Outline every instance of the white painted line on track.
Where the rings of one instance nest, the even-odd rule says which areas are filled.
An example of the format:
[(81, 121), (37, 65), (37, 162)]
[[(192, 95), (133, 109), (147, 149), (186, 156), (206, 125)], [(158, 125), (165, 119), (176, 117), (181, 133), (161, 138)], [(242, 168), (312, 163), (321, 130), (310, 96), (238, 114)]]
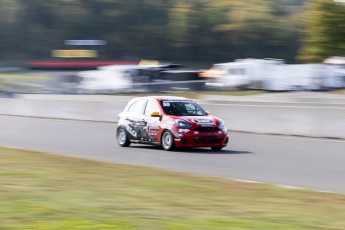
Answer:
[[(243, 183), (260, 184), (264, 185), (268, 185), (282, 188), (286, 189), (295, 190), (301, 190), (318, 192), (322, 193), (339, 194), (344, 194), (342, 193), (329, 191), (325, 190), (321, 190), (306, 188), (294, 186), (277, 184), (274, 184), (263, 182), (258, 181), (241, 179), (233, 178), (226, 177), (226, 179), (235, 181)], [(65, 155), (61, 155), (54, 153), (41, 152), (36, 150), (32, 150), (26, 149), (20, 147), (12, 146), (4, 146), (0, 145), (0, 147), (12, 149), (14, 149), (26, 151), (31, 151), (48, 154), (52, 154), (54, 155), (66, 157)], [(92, 161), (96, 161), (100, 162), (101, 161), (86, 158), (76, 157), (71, 157), (73, 158), (77, 158), (86, 159)], [(170, 170), (170, 171), (177, 172), (179, 171)], [(151, 168), (148, 166), (143, 166), (149, 168)], [(117, 163), (113, 163), (111, 164), (115, 164)], [(221, 178), (223, 177), (219, 177), (217, 178)]]
[(286, 189), (295, 190), (300, 190), (311, 191), (323, 193), (340, 194), (344, 194), (342, 193), (329, 191), (327, 190), (321, 190), (306, 188), (301, 187), (293, 186), (288, 185), (274, 184), (263, 182), (257, 181), (247, 180), (232, 178), (227, 178), (227, 179), (244, 183), (251, 183), (256, 184), (269, 185)]
[(256, 181), (248, 180), (238, 179), (228, 178), (228, 179), (240, 182), (249, 183), (264, 184), (264, 183)]
[[(322, 190), (307, 188), (300, 187), (288, 185), (276, 184), (272, 184), (264, 182), (252, 180), (247, 180), (235, 178), (227, 177), (226, 179), (235, 181), (239, 182), (244, 183), (256, 184), (269, 185), (286, 189), (295, 190), (301, 190), (318, 192), (323, 193), (340, 194), (344, 194), (342, 193), (329, 191), (327, 190)], [(33, 150), (25, 149), (20, 147), (14, 146), (4, 146), (0, 145), (0, 147), (8, 148), (26, 151), (36, 151), (38, 150)], [(46, 154), (52, 154), (57, 155), (59, 154), (53, 153), (48, 153)], [(94, 160), (90, 159), (92, 161), (96, 161), (98, 160)], [(39, 152), (42, 153), (47, 153), (45, 152)]]
[(198, 104), (207, 105), (225, 106), (231, 106), (248, 107), (265, 107), (270, 108), (268, 107), (285, 108), (300, 108), (317, 109), (345, 109), (344, 107), (324, 107), (308, 106), (290, 105), (271, 105), (265, 104), (260, 105), (248, 104), (227, 103), (221, 103), (223, 104), (215, 103), (211, 103), (213, 104), (207, 103), (200, 103)]
[(267, 136), (279, 138), (290, 139), (300, 139), (314, 141), (336, 142), (342, 143), (345, 142), (345, 139), (338, 138), (324, 137), (313, 137), (294, 135), (284, 134), (266, 133), (259, 133), (243, 131), (229, 130), (228, 131), (229, 134), (234, 133), (240, 133), (254, 135)]

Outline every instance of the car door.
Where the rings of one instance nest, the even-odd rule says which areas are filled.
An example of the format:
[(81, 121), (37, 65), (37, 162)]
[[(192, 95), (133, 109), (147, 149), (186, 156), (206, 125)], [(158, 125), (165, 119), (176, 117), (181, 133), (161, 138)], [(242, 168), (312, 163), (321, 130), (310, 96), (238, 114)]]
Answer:
[(145, 131), (147, 124), (144, 118), (144, 111), (147, 101), (146, 99), (142, 99), (133, 103), (129, 108), (126, 114), (125, 119), (126, 120), (128, 133), (130, 134), (130, 139), (133, 140), (143, 140), (146, 134)]
[[(153, 99), (149, 99), (146, 105), (144, 116), (145, 121), (147, 124), (147, 140), (153, 142), (159, 142), (160, 123), (161, 119), (162, 112), (159, 105), (157, 101)], [(157, 112), (161, 115), (159, 116), (152, 116), (153, 111), (154, 112)]]

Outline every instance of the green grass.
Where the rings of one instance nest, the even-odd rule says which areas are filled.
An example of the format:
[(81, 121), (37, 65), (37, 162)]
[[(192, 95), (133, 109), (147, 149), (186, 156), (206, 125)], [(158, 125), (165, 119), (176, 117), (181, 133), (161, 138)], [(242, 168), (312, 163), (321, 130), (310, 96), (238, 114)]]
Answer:
[(338, 90), (334, 90), (333, 93), (340, 94), (341, 94), (345, 95), (345, 89), (340, 89)]
[(0, 230), (7, 230), (18, 229), (23, 230), (33, 229), (37, 230), (78, 229), (88, 230), (95, 229), (114, 229), (129, 230), (142, 229), (153, 230), (157, 229), (168, 230), (183, 229), (187, 230), (234, 229), (287, 229), (291, 230), (306, 229), (345, 229), (345, 195), (324, 193), (302, 190), (290, 190), (268, 185), (243, 183), (222, 179), (188, 174), (176, 173), (148, 168), (109, 164), (86, 160), (4, 148), (0, 148)]
[(38, 90), (43, 88), (43, 84), (37, 84), (38, 81), (46, 81), (51, 79), (51, 77), (47, 76), (34, 75), (30, 75), (20, 72), (16, 73), (11, 73), (7, 74), (3, 73), (0, 73), (0, 92), (2, 88), (3, 89), (14, 90), (12, 89), (21, 90)]
[(14, 74), (13, 73), (9, 74), (0, 73), (0, 79), (15, 80), (34, 80), (43, 81), (50, 80), (51, 78), (50, 76), (32, 75), (25, 75), (24, 73), (20, 73)]
[(42, 88), (42, 85), (35, 84), (29, 83), (18, 82), (10, 81), (1, 81), (0, 79), (0, 89), (3, 88), (9, 87), (25, 89), (38, 89)]

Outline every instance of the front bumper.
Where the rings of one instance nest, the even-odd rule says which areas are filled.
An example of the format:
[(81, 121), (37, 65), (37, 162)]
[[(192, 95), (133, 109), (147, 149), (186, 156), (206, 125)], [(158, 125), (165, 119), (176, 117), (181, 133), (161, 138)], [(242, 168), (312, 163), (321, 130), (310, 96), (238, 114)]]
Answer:
[(199, 132), (195, 131), (185, 132), (182, 130), (177, 129), (173, 131), (175, 143), (176, 148), (201, 147), (224, 147), (227, 145), (228, 141), (228, 136), (226, 131), (220, 130), (212, 132)]

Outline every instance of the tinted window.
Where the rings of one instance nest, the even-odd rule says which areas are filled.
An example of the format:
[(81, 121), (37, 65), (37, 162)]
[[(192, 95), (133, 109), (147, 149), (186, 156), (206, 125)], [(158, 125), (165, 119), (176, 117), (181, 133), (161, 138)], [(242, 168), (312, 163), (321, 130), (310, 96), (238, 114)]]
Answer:
[(146, 100), (139, 100), (134, 103), (129, 107), (128, 112), (129, 112), (137, 114), (143, 114), (146, 103)]
[(150, 116), (151, 116), (152, 112), (161, 112), (159, 106), (156, 101), (152, 100), (149, 100), (146, 106), (145, 113), (145, 115)]
[(184, 116), (205, 116), (207, 115), (205, 111), (196, 103), (194, 101), (186, 100), (165, 100), (160, 102), (162, 106), (165, 113), (169, 115)]

